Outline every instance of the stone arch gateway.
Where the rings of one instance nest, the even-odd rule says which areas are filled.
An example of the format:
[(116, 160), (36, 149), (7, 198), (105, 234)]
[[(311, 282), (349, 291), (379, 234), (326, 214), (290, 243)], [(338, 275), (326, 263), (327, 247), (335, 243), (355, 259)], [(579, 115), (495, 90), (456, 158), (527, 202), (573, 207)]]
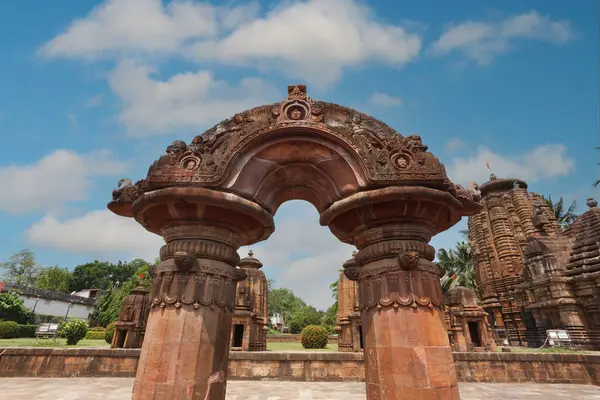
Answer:
[(121, 180), (107, 208), (119, 215), (134, 218), (147, 230), (163, 237), (166, 243), (160, 250), (161, 264), (154, 269), (150, 314), (133, 391), (133, 399), (225, 399), (231, 323), (237, 282), (244, 278), (245, 272), (237, 268), (239, 247), (267, 239), (274, 230), (273, 216), (284, 201), (301, 198), (313, 204), (320, 213), (320, 225), (326, 225), (339, 240), (357, 246), (356, 262), (345, 271), (348, 278), (359, 282), (368, 399), (459, 399), (456, 376), (445, 326), (438, 269), (433, 262), (435, 250), (428, 243), (431, 237), (481, 209), (478, 194), (451, 183), (441, 162), (431, 154), (417, 135), (403, 137), (387, 125), (352, 109), (310, 99), (303, 84), (288, 87), (288, 96), (283, 102), (250, 109), (222, 122), (187, 143), (176, 140), (150, 168), (146, 178), (134, 184), (126, 179)]

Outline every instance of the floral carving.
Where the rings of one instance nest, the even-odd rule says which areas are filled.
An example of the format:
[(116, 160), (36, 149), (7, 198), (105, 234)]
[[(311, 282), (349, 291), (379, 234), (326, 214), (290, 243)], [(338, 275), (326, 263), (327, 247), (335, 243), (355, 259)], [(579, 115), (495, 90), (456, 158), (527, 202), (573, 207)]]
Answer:
[(442, 303), (442, 295), (438, 275), (429, 271), (417, 270), (399, 270), (382, 275), (369, 277), (360, 281), (360, 310), (363, 311), (374, 308), (407, 306), (414, 307), (420, 306), (433, 307), (441, 307)]
[(236, 293), (236, 284), (247, 276), (244, 270), (232, 268), (214, 267), (200, 265), (195, 261), (195, 257), (188, 254), (176, 253), (173, 263), (163, 262), (154, 272), (153, 289), (151, 297), (151, 307), (159, 306), (163, 307), (172, 306), (176, 308), (184, 307), (217, 306), (233, 312)]
[(428, 181), (443, 186), (449, 185), (444, 168), (436, 157), (427, 152), (427, 148), (417, 134), (404, 137), (385, 124), (366, 115), (336, 104), (314, 101), (307, 96), (305, 85), (288, 86), (288, 98), (280, 103), (255, 108), (236, 115), (195, 137), (189, 145), (181, 141), (173, 142), (167, 149), (167, 153), (152, 165), (147, 178), (149, 191), (179, 183), (218, 186), (225, 178), (231, 162), (254, 140), (286, 127), (294, 127), (315, 129), (344, 143), (354, 151), (364, 167), (367, 178), (373, 182), (406, 181)]

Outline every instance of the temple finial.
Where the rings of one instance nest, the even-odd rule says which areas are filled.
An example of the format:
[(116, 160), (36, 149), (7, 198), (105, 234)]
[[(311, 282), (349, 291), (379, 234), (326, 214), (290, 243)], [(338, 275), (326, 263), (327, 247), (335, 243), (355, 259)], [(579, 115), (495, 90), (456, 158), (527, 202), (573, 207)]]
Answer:
[(586, 203), (588, 207), (592, 208), (597, 207), (598, 203), (595, 199), (590, 197), (591, 198), (588, 198)]
[(254, 254), (252, 250), (250, 249), (248, 253), (248, 256), (252, 257)]

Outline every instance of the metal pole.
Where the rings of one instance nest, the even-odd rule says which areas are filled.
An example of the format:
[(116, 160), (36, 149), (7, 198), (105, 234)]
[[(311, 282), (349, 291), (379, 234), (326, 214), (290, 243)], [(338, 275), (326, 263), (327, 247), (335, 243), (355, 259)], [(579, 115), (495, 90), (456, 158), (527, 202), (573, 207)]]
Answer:
[(40, 296), (36, 296), (36, 301), (32, 310), (32, 313), (34, 313), (37, 306), (38, 302), (40, 298)]
[(65, 317), (65, 322), (67, 322), (68, 315), (71, 307), (73, 303), (72, 302), (71, 300), (67, 309), (67, 311)]

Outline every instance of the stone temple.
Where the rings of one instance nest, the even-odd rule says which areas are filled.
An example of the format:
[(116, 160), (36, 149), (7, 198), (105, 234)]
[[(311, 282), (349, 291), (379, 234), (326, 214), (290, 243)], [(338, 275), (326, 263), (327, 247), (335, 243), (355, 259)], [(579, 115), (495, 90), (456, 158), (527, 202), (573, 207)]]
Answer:
[[(340, 352), (355, 352), (362, 351), (363, 347), (363, 334), (361, 324), (360, 304), (358, 294), (359, 289), (356, 281), (352, 281), (346, 277), (345, 273), (341, 271), (338, 281), (338, 288), (337, 292), (338, 308), (336, 324), (336, 330), (338, 334), (338, 348)], [(356, 266), (355, 256), (357, 252), (354, 252), (352, 258), (346, 261), (343, 265), (344, 268), (351, 268)]]
[(247, 277), (245, 280), (238, 282), (235, 306), (235, 310), (232, 318), (231, 341), (231, 351), (266, 351), (266, 336), (268, 329), (268, 320), (267, 297), (268, 286), (266, 276), (260, 269), (263, 266), (261, 262), (253, 256), (253, 252), (251, 250), (246, 257), (241, 259), (238, 265), (238, 267), (246, 271)]
[(583, 348), (600, 349), (600, 211), (595, 200), (589, 199), (587, 203), (589, 210), (579, 217), (569, 228), (562, 230), (552, 210), (541, 195), (527, 191), (527, 183), (517, 179), (500, 179), (491, 174), (490, 181), (478, 186), (484, 208), (478, 213), (469, 217), (468, 233), (476, 265), (478, 287), (484, 309), (489, 315), (489, 321), (500, 343), (506, 340), (512, 345), (526, 345), (536, 347), (543, 344), (550, 329), (566, 329), (574, 345)]

